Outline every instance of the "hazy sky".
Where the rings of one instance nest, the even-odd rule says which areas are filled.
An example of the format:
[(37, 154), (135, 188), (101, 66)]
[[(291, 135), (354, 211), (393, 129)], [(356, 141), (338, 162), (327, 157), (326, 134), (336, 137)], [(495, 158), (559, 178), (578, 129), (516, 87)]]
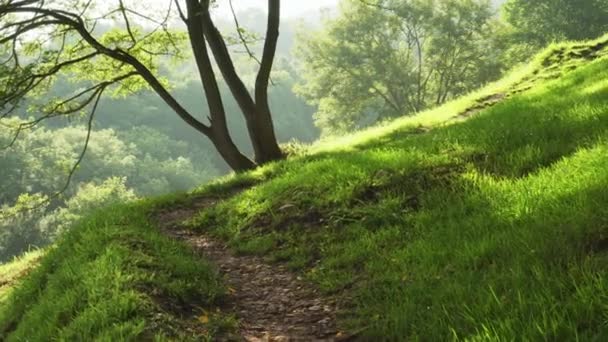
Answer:
[[(281, 3), (281, 13), (284, 18), (291, 17), (291, 18), (296, 17), (306, 12), (313, 11), (326, 7), (335, 7), (340, 0), (283, 0)], [(268, 4), (268, 0), (233, 0), (233, 3), (237, 11), (242, 11), (251, 8), (259, 8), (266, 11)], [(228, 0), (218, 0), (219, 7), (218, 10), (217, 15), (229, 15)]]

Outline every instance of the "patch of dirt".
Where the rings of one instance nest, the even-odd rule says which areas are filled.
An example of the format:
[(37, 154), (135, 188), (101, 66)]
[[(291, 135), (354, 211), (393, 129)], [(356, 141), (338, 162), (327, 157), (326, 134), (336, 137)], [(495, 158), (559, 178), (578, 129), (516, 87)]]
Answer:
[[(591, 61), (599, 57), (604, 49), (608, 46), (608, 40), (592, 46), (583, 45), (572, 47), (572, 50), (567, 53), (565, 48), (558, 49), (546, 58), (542, 63), (544, 70), (537, 70), (533, 71), (534, 78), (526, 77), (519, 82), (513, 85), (512, 89), (505, 93), (496, 93), (477, 100), (477, 103), (448, 121), (463, 121), (500, 102), (511, 95), (517, 94), (533, 88), (529, 83), (535, 79), (555, 79), (562, 75), (560, 71), (560, 65), (564, 63), (566, 57), (571, 60), (579, 60), (583, 59)], [(570, 65), (564, 69), (571, 71), (577, 69), (579, 65)]]
[(498, 93), (479, 99), (476, 105), (470, 107), (463, 112), (449, 120), (451, 121), (461, 121), (465, 120), (494, 105), (498, 103), (508, 96), (504, 93)]
[(596, 233), (589, 237), (589, 239), (585, 247), (588, 253), (592, 253), (595, 254), (604, 253), (608, 252), (608, 234), (602, 233)]
[(377, 202), (388, 193), (402, 195), (403, 198), (402, 207), (410, 211), (418, 211), (421, 207), (420, 197), (426, 192), (435, 188), (449, 188), (453, 185), (457, 175), (464, 171), (463, 165), (454, 164), (446, 164), (432, 167), (428, 167), (406, 173), (390, 170), (379, 169), (373, 176), (369, 183), (358, 192), (354, 197), (355, 203)]
[(27, 267), (20, 271), (16, 274), (8, 279), (0, 279), (0, 289), (4, 287), (11, 287), (15, 284), (20, 280), (26, 277), (29, 273), (33, 271), (38, 264), (42, 258), (42, 256), (39, 256), (29, 262), (28, 263)]
[(567, 59), (574, 60), (579, 60), (583, 59), (591, 61), (597, 58), (601, 55), (603, 50), (608, 46), (608, 39), (607, 41), (603, 41), (591, 46), (587, 45), (580, 45), (572, 46), (570, 51), (567, 54), (565, 48), (562, 48), (555, 51), (550, 55), (546, 57), (542, 64), (545, 67), (556, 67), (561, 64)]
[(310, 228), (319, 227), (325, 224), (327, 218), (325, 213), (313, 207), (307, 208), (300, 208), (293, 204), (286, 204), (276, 209), (276, 213), (261, 215), (256, 218), (246, 228), (259, 233), (284, 230), (289, 229), (292, 225), (296, 225), (300, 227), (306, 227)]
[[(269, 264), (260, 257), (234, 254), (222, 242), (207, 235), (186, 229), (180, 224), (202, 209), (216, 204), (219, 199), (209, 198), (201, 198), (194, 201), (191, 206), (163, 209), (154, 215), (160, 227), (167, 235), (187, 243), (200, 253), (210, 262), (216, 265), (229, 289), (228, 299), (223, 309), (235, 315), (239, 320), (239, 333), (243, 341), (339, 341), (352, 340), (353, 336), (339, 331), (336, 322), (336, 313), (339, 309), (336, 299), (322, 296), (316, 288), (291, 272), (283, 264)], [(190, 314), (194, 319), (195, 313)]]

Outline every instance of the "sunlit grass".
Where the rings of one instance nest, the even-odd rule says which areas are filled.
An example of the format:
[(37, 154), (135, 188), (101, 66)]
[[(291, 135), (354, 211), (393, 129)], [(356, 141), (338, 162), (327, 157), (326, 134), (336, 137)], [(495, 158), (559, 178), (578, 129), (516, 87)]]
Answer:
[[(368, 128), (354, 134), (338, 137), (330, 137), (319, 141), (310, 146), (309, 152), (316, 153), (334, 150), (345, 150), (397, 131), (412, 130), (423, 128), (431, 128), (444, 124), (477, 103), (477, 101), (491, 95), (504, 93), (505, 94), (532, 86), (537, 82), (547, 78), (557, 77), (564, 71), (574, 66), (578, 67), (587, 64), (587, 59), (573, 59), (559, 62), (548, 66), (543, 64), (548, 62), (556, 62), (551, 59), (558, 51), (562, 50), (564, 57), (576, 47), (586, 47), (604, 43), (608, 40), (608, 34), (597, 39), (583, 42), (576, 41), (556, 43), (552, 44), (528, 63), (516, 67), (499, 80), (471, 93), (437, 107), (426, 110), (412, 116), (407, 116)], [(608, 49), (603, 49), (597, 56), (608, 55)]]
[[(608, 93), (603, 86), (608, 78), (608, 58), (592, 61), (580, 60), (576, 71), (560, 70), (557, 76), (528, 80), (534, 87), (486, 110), (465, 122), (441, 125), (424, 134), (411, 134), (410, 123), (421, 118), (409, 118), (312, 148), (317, 152), (265, 168), (264, 175), (239, 176), (258, 180), (259, 184), (201, 213), (191, 224), (229, 240), (237, 252), (262, 254), (287, 263), (330, 293), (346, 295), (351, 306), (341, 318), (355, 330), (365, 326), (364, 336), (371, 339), (408, 340), (606, 340), (608, 336), (608, 205)], [(473, 97), (441, 107), (435, 111), (464, 109)]]
[[(224, 288), (214, 270), (186, 246), (163, 235), (149, 220), (149, 213), (158, 203), (147, 201), (139, 204), (115, 206), (98, 212), (84, 220), (58, 241), (42, 260), (39, 266), (8, 295), (4, 306), (0, 306), (0, 341), (49, 341), (54, 340), (87, 341), (93, 340), (116, 341), (131, 340), (212, 339), (215, 327), (208, 325), (198, 329), (199, 336), (193, 336), (191, 330), (184, 330), (182, 319), (188, 324), (202, 324), (193, 317), (178, 317), (182, 314), (171, 310), (182, 305), (195, 305), (201, 309), (214, 307), (224, 294)], [(10, 264), (1, 271), (18, 270), (22, 265)]]
[(13, 287), (17, 285), (18, 281), (25, 277), (30, 271), (38, 265), (40, 259), (44, 254), (44, 250), (35, 250), (15, 258), (11, 261), (4, 264), (0, 264), (0, 307), (7, 298)]

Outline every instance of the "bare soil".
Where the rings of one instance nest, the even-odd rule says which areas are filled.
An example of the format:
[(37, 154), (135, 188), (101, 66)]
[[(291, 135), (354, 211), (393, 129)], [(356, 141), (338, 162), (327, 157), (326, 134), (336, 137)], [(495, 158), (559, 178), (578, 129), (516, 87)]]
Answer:
[(450, 120), (451, 121), (463, 121), (477, 114), (487, 108), (491, 107), (505, 99), (507, 95), (504, 93), (497, 93), (478, 100), (476, 105), (468, 108), (464, 111)]
[[(283, 264), (271, 264), (257, 256), (234, 254), (224, 243), (206, 234), (184, 228), (182, 223), (202, 209), (216, 204), (219, 199), (207, 198), (199, 198), (187, 207), (166, 208), (156, 213), (155, 217), (161, 229), (171, 237), (185, 242), (201, 253), (206, 260), (217, 266), (218, 272), (222, 275), (229, 290), (229, 294), (223, 310), (233, 314), (238, 318), (240, 340), (247, 341), (338, 341), (351, 340), (355, 337), (339, 331), (336, 324), (336, 313), (339, 309), (336, 299), (322, 295), (315, 287), (287, 269)], [(191, 317), (196, 315), (193, 311)]]

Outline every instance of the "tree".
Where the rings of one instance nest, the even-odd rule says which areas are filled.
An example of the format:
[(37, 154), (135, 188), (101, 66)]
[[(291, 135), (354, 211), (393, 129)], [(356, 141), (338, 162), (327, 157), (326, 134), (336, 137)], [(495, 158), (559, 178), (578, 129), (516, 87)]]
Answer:
[[(268, 99), (268, 88), (279, 34), (280, 0), (268, 0), (267, 30), (253, 96), (249, 91), (237, 73), (225, 40), (214, 24), (210, 10), (211, 0), (182, 0), (168, 1), (168, 7), (161, 11), (145, 11), (140, 7), (147, 6), (144, 2), (126, 6), (123, 0), (117, 0), (115, 4), (89, 0), (0, 0), (0, 43), (4, 57), (0, 89), (0, 119), (9, 116), (26, 100), (34, 112), (42, 113), (36, 119), (15, 127), (15, 140), (23, 130), (51, 117), (75, 114), (89, 108), (89, 128), (102, 96), (111, 88), (113, 95), (119, 96), (146, 88), (152, 89), (179, 117), (210, 140), (227, 164), (236, 171), (252, 169), (258, 165), (284, 157), (276, 139)], [(200, 77), (210, 114), (206, 122), (189, 111), (171, 94), (168, 82), (158, 75), (159, 61), (169, 58), (183, 58), (182, 48), (186, 41), (190, 44)], [(212, 62), (212, 57), (243, 115), (254, 152), (254, 160), (249, 159), (236, 146), (228, 129), (225, 109)], [(80, 86), (71, 96), (54, 98), (51, 102), (38, 103), (27, 97), (49, 91), (60, 74), (68, 76)], [(186, 27), (185, 32), (170, 30), (171, 19), (178, 14)], [(109, 19), (116, 28), (102, 27)]]
[[(112, 129), (94, 130), (90, 132), (89, 148), (84, 161), (60, 196), (48, 196), (56, 191), (57, 184), (65, 184), (60, 175), (68, 171), (80, 154), (80, 144), (88, 132), (86, 127), (72, 125), (61, 128), (51, 128), (41, 125), (34, 129), (24, 131), (19, 139), (8, 149), (0, 150), (0, 163), (2, 170), (0, 181), (0, 263), (26, 250), (31, 245), (41, 247), (46, 245), (73, 223), (76, 217), (115, 201), (125, 201), (135, 196), (150, 196), (175, 191), (185, 191), (218, 175), (218, 171), (209, 167), (210, 163), (200, 159), (196, 165), (190, 161), (192, 150), (187, 143), (174, 140), (150, 127), (136, 127), (127, 131), (118, 132)], [(0, 146), (5, 145), (12, 139), (11, 132), (0, 130)]]
[(500, 76), (502, 66), (497, 61), (500, 50), (494, 48), (492, 37), (494, 30), (494, 14), (488, 0), (410, 0), (406, 1), (386, 0), (349, 0), (343, 2), (339, 17), (325, 23), (325, 27), (317, 34), (300, 37), (299, 55), (303, 62), (302, 66), (305, 82), (299, 85), (298, 92), (319, 107), (314, 118), (325, 134), (340, 133), (368, 125), (376, 121), (418, 112), (430, 106), (439, 104)]
[(126, 187), (124, 178), (112, 177), (100, 182), (82, 183), (78, 185), (73, 196), (64, 202), (62, 206), (53, 208), (46, 205), (41, 207), (37, 206), (35, 210), (26, 210), (31, 206), (30, 202), (40, 202), (40, 195), (20, 195), (14, 206), (7, 208), (5, 217), (0, 216), (0, 263), (8, 261), (34, 247), (40, 248), (47, 246), (65, 231), (70, 228), (81, 218), (104, 206), (136, 200), (137, 198), (134, 192)]
[(504, 7), (505, 18), (513, 27), (518, 40), (539, 46), (543, 46), (553, 41), (558, 41), (567, 39), (576, 40), (595, 38), (608, 31), (608, 2), (604, 0), (508, 0)]

